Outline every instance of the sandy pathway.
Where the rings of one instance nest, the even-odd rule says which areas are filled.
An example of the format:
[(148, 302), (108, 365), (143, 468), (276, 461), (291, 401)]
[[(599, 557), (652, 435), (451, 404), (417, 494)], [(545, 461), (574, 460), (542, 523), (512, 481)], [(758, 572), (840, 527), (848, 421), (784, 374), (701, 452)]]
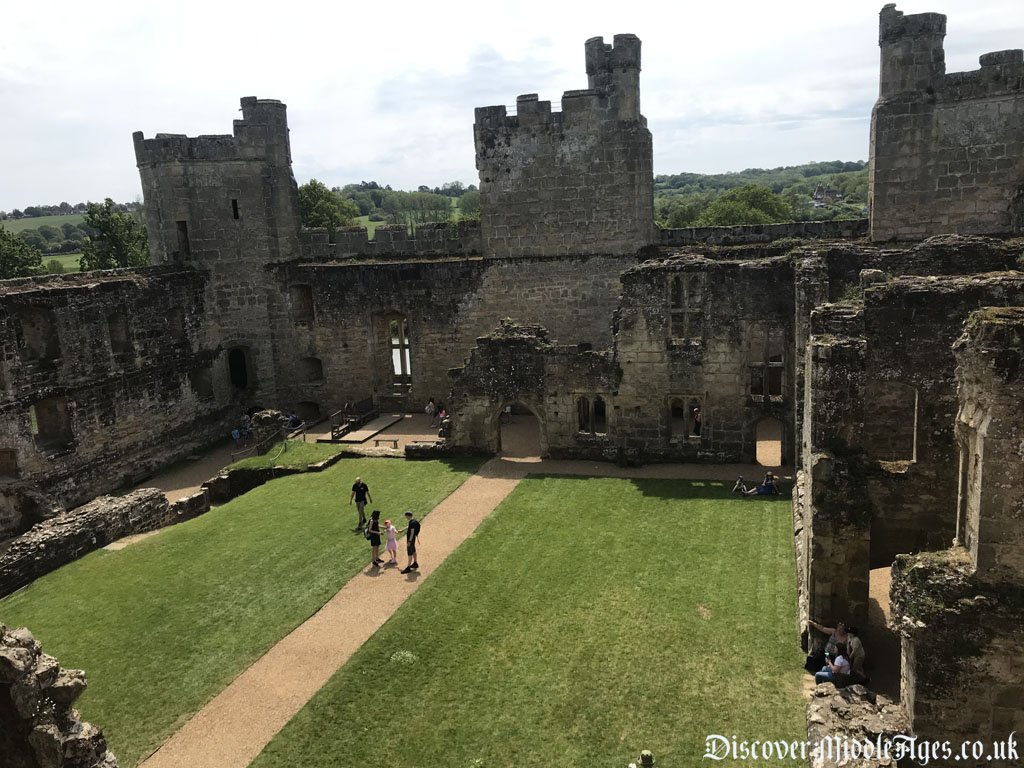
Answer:
[(395, 568), (367, 569), (347, 583), (323, 608), (279, 642), (223, 690), (141, 765), (145, 768), (245, 768), (262, 749), (372, 634), (391, 616), (426, 577), (470, 535), (527, 474), (534, 473), (649, 478), (733, 480), (739, 474), (754, 478), (763, 468), (744, 465), (654, 465), (638, 468), (623, 468), (597, 462), (547, 461), (516, 455), (510, 449), (506, 457), (492, 459), (432, 511), (425, 525), (420, 554), (423, 560), (419, 571), (402, 577)]

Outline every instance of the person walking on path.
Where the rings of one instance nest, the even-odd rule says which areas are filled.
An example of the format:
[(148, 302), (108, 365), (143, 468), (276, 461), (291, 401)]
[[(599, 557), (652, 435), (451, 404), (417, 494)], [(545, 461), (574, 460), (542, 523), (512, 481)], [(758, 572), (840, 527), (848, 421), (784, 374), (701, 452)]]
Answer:
[(371, 562), (371, 566), (376, 567), (383, 565), (383, 560), (379, 558), (379, 549), (381, 542), (381, 535), (379, 518), (380, 514), (380, 510), (373, 510), (369, 521), (366, 528), (367, 535), (371, 546), (372, 557)]
[(386, 565), (397, 565), (397, 530), (390, 520), (385, 520), (384, 524), (386, 536), (386, 550), (389, 555), (389, 559)]
[(357, 507), (359, 517), (357, 525), (352, 531), (359, 532), (363, 531), (367, 523), (364, 511), (367, 501), (372, 503), (372, 499), (367, 484), (362, 481), (360, 477), (357, 477), (352, 487), (350, 499), (350, 505), (354, 501)]
[(399, 572), (407, 574), (414, 570), (418, 569), (418, 565), (416, 547), (420, 531), (420, 523), (413, 516), (413, 511), (407, 511), (403, 514), (406, 517), (407, 527), (398, 533), (405, 531), (406, 537), (408, 563), (406, 567)]

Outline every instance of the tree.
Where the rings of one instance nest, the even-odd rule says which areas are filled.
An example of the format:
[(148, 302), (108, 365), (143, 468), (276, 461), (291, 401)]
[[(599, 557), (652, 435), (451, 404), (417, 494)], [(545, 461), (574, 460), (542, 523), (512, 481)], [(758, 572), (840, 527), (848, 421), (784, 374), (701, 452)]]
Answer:
[(149, 255), (146, 231), (136, 217), (118, 210), (117, 205), (109, 197), (102, 203), (89, 203), (84, 221), (93, 234), (83, 244), (80, 263), (81, 271), (149, 265)]
[(458, 204), (460, 216), (465, 219), (479, 218), (480, 214), (480, 193), (477, 191), (466, 191), (459, 199)]
[(37, 275), (43, 272), (41, 253), (27, 244), (14, 234), (0, 226), (0, 279), (7, 279)]
[(333, 239), (336, 228), (352, 225), (359, 214), (358, 207), (340, 193), (331, 190), (314, 178), (299, 187), (298, 192), (301, 222), (304, 227), (326, 228)]
[(756, 184), (747, 184), (726, 192), (712, 202), (697, 220), (696, 226), (729, 226), (749, 224), (762, 224), (792, 221), (792, 210), (786, 199), (764, 186)]

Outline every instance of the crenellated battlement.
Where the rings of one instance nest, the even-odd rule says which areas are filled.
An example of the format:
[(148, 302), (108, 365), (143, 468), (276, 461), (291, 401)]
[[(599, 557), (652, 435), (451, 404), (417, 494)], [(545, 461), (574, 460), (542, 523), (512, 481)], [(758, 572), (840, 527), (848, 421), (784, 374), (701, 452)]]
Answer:
[(639, 109), (640, 41), (635, 35), (616, 35), (611, 46), (598, 37), (585, 42), (588, 88), (563, 92), (559, 111), (535, 93), (519, 95), (514, 116), (503, 106), (482, 107), (475, 110), (474, 134), (481, 195), (481, 226), (484, 255), (574, 255), (584, 253), (630, 254), (655, 240), (653, 219), (652, 138)]
[(152, 139), (146, 139), (141, 131), (133, 133), (136, 156), (138, 166), (189, 161), (213, 161), (246, 160), (280, 163), (290, 163), (290, 150), (287, 121), (286, 105), (277, 100), (243, 96), (241, 100), (242, 119), (233, 121), (233, 134), (189, 136), (183, 134), (159, 133)]
[(890, 4), (881, 10), (879, 39), (881, 60), (879, 96), (872, 117), (869, 184), (872, 238), (913, 240), (944, 233), (985, 234), (1011, 234), (1020, 232), (1024, 219), (1024, 52), (1018, 48), (981, 54), (977, 70), (946, 74), (943, 41), (946, 31), (946, 17), (935, 12), (905, 16)]

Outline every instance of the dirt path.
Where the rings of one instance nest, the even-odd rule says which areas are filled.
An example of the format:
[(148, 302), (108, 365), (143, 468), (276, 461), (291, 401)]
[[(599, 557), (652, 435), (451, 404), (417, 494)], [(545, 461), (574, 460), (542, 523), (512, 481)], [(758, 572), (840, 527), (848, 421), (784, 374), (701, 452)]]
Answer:
[(534, 473), (626, 477), (733, 480), (738, 474), (753, 477), (764, 468), (741, 465), (656, 465), (639, 468), (622, 468), (596, 462), (548, 461), (522, 456), (493, 458), (430, 513), (420, 550), (422, 561), (419, 571), (403, 576), (394, 568), (368, 568), (348, 582), (321, 610), (289, 634), (224, 689), (141, 765), (145, 768), (242, 768), (248, 765), (266, 745), (368, 638), (390, 617), (427, 576), (470, 535), (527, 474)]

